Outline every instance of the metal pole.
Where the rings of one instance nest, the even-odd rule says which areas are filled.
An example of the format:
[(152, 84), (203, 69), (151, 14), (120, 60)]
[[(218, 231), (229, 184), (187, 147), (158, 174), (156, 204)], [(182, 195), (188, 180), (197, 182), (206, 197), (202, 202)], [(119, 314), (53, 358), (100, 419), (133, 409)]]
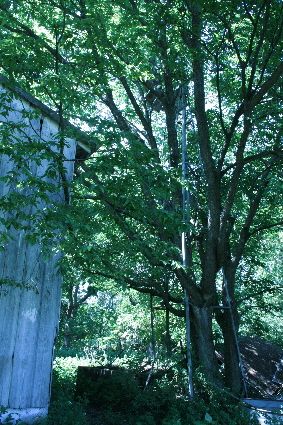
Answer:
[[(182, 101), (183, 105), (182, 112), (182, 179), (183, 183), (182, 192), (183, 222), (185, 226), (189, 224), (189, 209), (190, 205), (189, 200), (189, 192), (186, 185), (188, 176), (187, 147), (186, 115), (186, 97), (184, 87), (182, 90)], [(190, 314), (190, 307), (188, 290), (185, 287), (184, 294), (185, 315), (186, 335), (187, 359), (188, 385), (188, 395), (190, 399), (193, 399), (194, 395), (192, 373), (192, 364), (191, 341)], [(182, 234), (182, 263), (185, 269), (188, 269), (190, 265), (188, 257), (187, 240), (187, 235), (185, 230)]]

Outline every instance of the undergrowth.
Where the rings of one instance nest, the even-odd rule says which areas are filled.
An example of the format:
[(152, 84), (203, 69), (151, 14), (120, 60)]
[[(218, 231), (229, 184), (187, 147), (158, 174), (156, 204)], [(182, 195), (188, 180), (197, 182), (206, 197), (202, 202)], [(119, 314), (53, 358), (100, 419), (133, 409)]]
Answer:
[(98, 380), (94, 382), (85, 382), (85, 393), (83, 398), (77, 398), (76, 393), (76, 374), (78, 361), (70, 358), (65, 359), (59, 358), (55, 363), (53, 375), (52, 396), (49, 414), (44, 425), (210, 425), (249, 425), (257, 423), (252, 420), (247, 412), (226, 393), (216, 390), (208, 384), (199, 373), (195, 378), (196, 395), (193, 401), (187, 400), (186, 391), (182, 384), (178, 383), (180, 377), (177, 370), (175, 376), (169, 380), (165, 377), (151, 384), (146, 388), (139, 386), (138, 381), (131, 372), (122, 372), (112, 376), (102, 384)]

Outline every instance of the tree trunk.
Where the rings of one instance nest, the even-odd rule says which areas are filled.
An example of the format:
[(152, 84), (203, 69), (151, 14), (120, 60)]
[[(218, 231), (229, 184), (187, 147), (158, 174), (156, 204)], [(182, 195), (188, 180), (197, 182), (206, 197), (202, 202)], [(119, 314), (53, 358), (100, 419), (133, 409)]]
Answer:
[(231, 314), (230, 310), (225, 310), (222, 319), (221, 324), (221, 328), (224, 340), (224, 356), (225, 378), (225, 385), (236, 395), (241, 395), (243, 391), (243, 383), (240, 366), (240, 359), (239, 359), (237, 343), (236, 343)]
[(225, 385), (236, 395), (242, 395), (245, 387), (245, 383), (243, 380), (243, 373), (241, 369), (241, 360), (238, 341), (238, 336), (239, 320), (234, 292), (235, 280), (235, 270), (230, 262), (230, 265), (226, 265), (223, 271), (223, 304), (225, 307), (224, 311), (216, 316), (218, 323), (221, 328), (224, 340), (224, 357), (225, 379)]
[(193, 348), (196, 358), (196, 360), (204, 371), (206, 377), (213, 383), (220, 386), (220, 377), (215, 350), (213, 339), (212, 328), (212, 313), (210, 308), (191, 306), (192, 326), (192, 338)]

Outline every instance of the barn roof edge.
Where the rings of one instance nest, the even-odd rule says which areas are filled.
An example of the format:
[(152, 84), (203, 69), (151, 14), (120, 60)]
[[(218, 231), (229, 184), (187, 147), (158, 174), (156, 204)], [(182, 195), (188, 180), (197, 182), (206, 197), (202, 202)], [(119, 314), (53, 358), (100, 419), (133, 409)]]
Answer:
[[(61, 121), (59, 114), (54, 111), (39, 100), (15, 84), (6, 77), (0, 74), (0, 84), (7, 87), (9, 90), (22, 99), (41, 111), (43, 115), (47, 116), (53, 121), (59, 124)], [(69, 122), (68, 120), (64, 119), (63, 121), (64, 125), (71, 130), (74, 134), (77, 143), (76, 158), (79, 159), (85, 159), (91, 155), (91, 153), (95, 151), (95, 146), (90, 146), (89, 141), (88, 135), (77, 127)]]

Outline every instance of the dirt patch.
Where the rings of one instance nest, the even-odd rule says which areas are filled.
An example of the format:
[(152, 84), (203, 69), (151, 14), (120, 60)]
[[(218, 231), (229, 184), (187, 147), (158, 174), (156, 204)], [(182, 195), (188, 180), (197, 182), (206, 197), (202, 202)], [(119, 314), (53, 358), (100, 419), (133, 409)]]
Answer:
[(280, 347), (259, 337), (241, 337), (240, 342), (240, 348), (247, 379), (249, 397), (280, 398), (283, 398), (283, 349)]

